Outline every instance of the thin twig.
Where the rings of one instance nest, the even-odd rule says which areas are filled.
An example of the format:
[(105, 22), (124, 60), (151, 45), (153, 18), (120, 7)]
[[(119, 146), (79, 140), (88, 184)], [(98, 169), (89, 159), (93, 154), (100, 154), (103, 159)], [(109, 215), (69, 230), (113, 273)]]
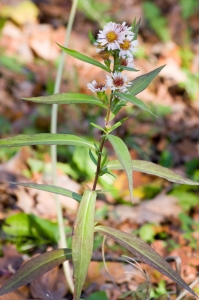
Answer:
[(106, 236), (104, 236), (102, 244), (102, 257), (104, 265), (105, 268), (110, 278), (114, 285), (120, 292), (121, 294), (121, 291), (117, 284), (116, 283), (114, 279), (110, 273), (107, 266), (106, 261), (104, 250), (105, 246)]
[[(198, 284), (199, 282), (199, 277), (198, 277), (188, 286), (191, 288), (192, 288)], [(189, 292), (185, 290), (186, 291), (183, 291), (176, 299), (176, 300), (180, 300)]]
[[(60, 239), (60, 246), (63, 248), (67, 248), (67, 244), (64, 227), (64, 223), (61, 204), (60, 203), (58, 195), (55, 194), (54, 198), (56, 203), (56, 207), (58, 223), (59, 227)], [(66, 34), (64, 45), (66, 48), (68, 45), (69, 41), (73, 24), (77, 6), (78, 0), (73, 0), (73, 2), (69, 18)], [(63, 70), (64, 65), (65, 55), (63, 51), (61, 54), (60, 62), (58, 68), (55, 84), (54, 90), (54, 94), (59, 93)], [(54, 186), (55, 185), (57, 184), (57, 176), (56, 172), (57, 160), (57, 149), (56, 145), (52, 145), (51, 148), (52, 171), (52, 177)], [(70, 266), (68, 261), (67, 261), (63, 263), (63, 265), (64, 271), (67, 283), (72, 293), (74, 291), (74, 287), (71, 273)], [(55, 134), (56, 132), (57, 134), (57, 115), (58, 107), (57, 103), (52, 105), (51, 126), (51, 133)]]
[[(164, 257), (164, 258), (168, 263), (173, 262), (175, 263), (176, 271), (180, 276), (181, 264), (181, 260), (179, 256), (167, 256), (169, 257)], [(123, 257), (114, 257), (111, 255), (106, 255), (105, 258), (106, 262), (115, 262), (126, 263), (126, 259)], [(103, 260), (102, 256), (93, 254), (95, 255), (92, 256), (92, 261), (95, 261), (102, 262)], [(133, 258), (133, 259), (135, 262), (142, 263), (142, 262), (143, 261), (136, 257)], [(179, 291), (179, 287), (177, 283), (176, 284), (176, 295), (178, 296)]]

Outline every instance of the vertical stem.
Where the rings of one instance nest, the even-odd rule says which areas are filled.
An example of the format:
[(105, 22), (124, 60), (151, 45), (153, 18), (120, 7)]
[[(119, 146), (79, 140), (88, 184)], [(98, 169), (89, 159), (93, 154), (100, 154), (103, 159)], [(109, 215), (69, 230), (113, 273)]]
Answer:
[(102, 154), (101, 155), (103, 148), (106, 137), (104, 136), (101, 141), (99, 152), (98, 156), (98, 160), (97, 165), (96, 174), (92, 190), (94, 191), (96, 188), (97, 183), (100, 171), (101, 160)]
[(109, 104), (106, 118), (106, 123), (105, 121), (106, 126), (109, 125), (110, 115), (111, 111), (112, 99), (113, 101), (113, 96), (111, 93)]
[[(99, 176), (100, 171), (100, 167), (101, 163), (102, 152), (106, 138), (107, 137), (103, 135), (102, 139), (101, 139), (99, 151), (98, 156), (97, 166), (94, 182), (92, 190), (94, 191), (96, 188)], [(111, 110), (111, 106), (113, 97), (112, 94), (111, 94), (108, 107), (106, 118), (105, 125), (105, 129), (106, 127), (109, 123)]]
[[(57, 215), (60, 237), (60, 247), (65, 248), (67, 248), (67, 244), (64, 227), (64, 222), (62, 212), (62, 208), (59, 199), (58, 195), (55, 195), (54, 200), (55, 198)], [(66, 48), (68, 45), (72, 28), (74, 20), (78, 0), (73, 0), (73, 2), (69, 18), (66, 34), (64, 45)], [(55, 84), (54, 90), (54, 94), (58, 93), (60, 89), (61, 80), (63, 71), (65, 56), (65, 55), (62, 51), (58, 69)], [(56, 185), (57, 183), (56, 164), (57, 166), (57, 149), (56, 145), (52, 145), (51, 148), (52, 171), (53, 184)], [(74, 291), (74, 287), (71, 273), (70, 266), (68, 261), (66, 261), (63, 265), (64, 271), (69, 288), (72, 292)], [(51, 133), (56, 133), (57, 131), (57, 117), (58, 107), (57, 103), (52, 105), (51, 124)]]

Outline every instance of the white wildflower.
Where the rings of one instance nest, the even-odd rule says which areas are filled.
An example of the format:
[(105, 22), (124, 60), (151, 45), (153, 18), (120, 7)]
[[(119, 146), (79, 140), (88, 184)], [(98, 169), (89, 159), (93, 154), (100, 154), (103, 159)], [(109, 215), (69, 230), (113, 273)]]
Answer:
[(119, 25), (113, 22), (108, 22), (104, 27), (104, 29), (99, 31), (97, 42), (101, 44), (102, 46), (104, 45), (110, 50), (120, 49), (119, 43), (120, 45), (123, 41), (125, 37), (125, 35), (124, 31), (121, 31), (120, 27), (117, 26)]
[(133, 57), (130, 58), (122, 57), (120, 59), (120, 65), (127, 67), (134, 68), (135, 67), (134, 62), (134, 61)]
[(110, 87), (110, 89), (114, 91), (118, 90), (122, 92), (126, 92), (127, 90), (127, 89), (131, 84), (128, 79), (126, 75), (121, 75), (123, 74), (119, 72), (118, 72), (111, 73), (112, 77), (111, 77), (108, 75), (106, 75), (106, 82), (108, 87)]
[(138, 51), (137, 50), (135, 47), (138, 45), (138, 41), (136, 40), (132, 41), (132, 37), (127, 37), (122, 41), (124, 42), (120, 43), (120, 49), (119, 56), (125, 56), (132, 57), (134, 52)]
[(93, 92), (102, 92), (106, 91), (107, 87), (106, 85), (102, 83), (97, 83), (94, 79), (94, 81), (91, 82), (93, 83), (88, 83), (87, 85), (88, 89), (89, 89)]
[(127, 26), (126, 23), (126, 22), (121, 23), (123, 24), (117, 24), (117, 26), (120, 30), (121, 32), (125, 34), (125, 36), (128, 35), (126, 36), (131, 36), (132, 38), (134, 37), (134, 33), (132, 31), (132, 27)]

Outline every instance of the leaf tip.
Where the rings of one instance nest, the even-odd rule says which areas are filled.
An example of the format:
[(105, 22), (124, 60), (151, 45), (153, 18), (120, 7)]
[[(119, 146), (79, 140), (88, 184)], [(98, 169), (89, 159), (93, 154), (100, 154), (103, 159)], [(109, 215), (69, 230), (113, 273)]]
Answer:
[(62, 48), (64, 47), (59, 44), (60, 43), (55, 42), (60, 48)]

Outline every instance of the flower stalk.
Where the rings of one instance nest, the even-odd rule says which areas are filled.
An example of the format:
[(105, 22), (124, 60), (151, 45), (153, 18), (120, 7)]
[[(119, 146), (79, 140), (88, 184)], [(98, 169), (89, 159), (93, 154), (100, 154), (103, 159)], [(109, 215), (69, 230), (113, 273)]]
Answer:
[[(92, 190), (95, 191), (99, 177), (101, 174), (101, 162), (103, 147), (111, 128), (110, 123), (110, 118), (111, 112), (114, 108), (114, 104), (113, 100), (116, 99), (114, 92), (118, 92), (127, 93), (131, 83), (125, 74), (123, 75), (117, 66), (118, 66), (118, 62), (122, 65), (130, 67), (134, 67), (134, 60), (133, 55), (136, 50), (135, 47), (138, 43), (137, 40), (133, 40), (134, 34), (132, 31), (132, 27), (128, 27), (124, 21), (122, 24), (117, 24), (113, 22), (110, 22), (104, 26), (103, 30), (99, 30), (98, 39), (92, 43), (96, 46), (96, 52), (101, 54), (101, 56), (104, 60), (105, 64), (110, 68), (111, 64), (110, 56), (114, 57), (113, 58), (113, 69), (110, 76), (106, 74), (106, 79), (105, 83), (97, 83), (95, 80), (87, 84), (88, 89), (97, 94), (98, 98), (105, 104), (107, 105), (107, 112), (106, 114), (104, 131), (107, 134), (103, 134), (101, 140), (98, 153), (97, 151), (97, 163), (95, 177)], [(106, 91), (109, 89), (111, 92), (110, 97), (106, 96)], [(108, 97), (110, 99), (107, 101)]]

